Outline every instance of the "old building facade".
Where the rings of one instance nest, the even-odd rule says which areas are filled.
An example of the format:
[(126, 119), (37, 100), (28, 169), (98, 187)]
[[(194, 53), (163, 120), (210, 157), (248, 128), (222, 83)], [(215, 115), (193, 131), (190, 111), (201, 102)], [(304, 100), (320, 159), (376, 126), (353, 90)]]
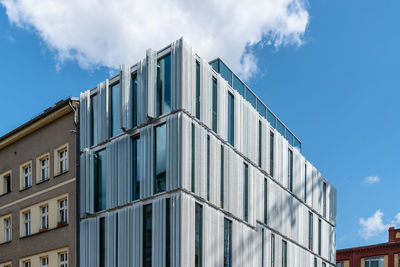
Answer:
[(75, 266), (76, 230), (76, 127), (79, 105), (79, 100), (67, 99), (61, 101), (38, 116), (9, 133), (0, 138), (0, 267), (67, 266)]

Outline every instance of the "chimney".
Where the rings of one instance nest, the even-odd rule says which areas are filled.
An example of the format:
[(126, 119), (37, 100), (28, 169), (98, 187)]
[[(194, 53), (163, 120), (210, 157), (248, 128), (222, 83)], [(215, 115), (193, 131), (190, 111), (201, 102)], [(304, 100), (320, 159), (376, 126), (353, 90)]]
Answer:
[(400, 242), (400, 229), (395, 229), (394, 227), (390, 227), (388, 231), (389, 233), (389, 242)]

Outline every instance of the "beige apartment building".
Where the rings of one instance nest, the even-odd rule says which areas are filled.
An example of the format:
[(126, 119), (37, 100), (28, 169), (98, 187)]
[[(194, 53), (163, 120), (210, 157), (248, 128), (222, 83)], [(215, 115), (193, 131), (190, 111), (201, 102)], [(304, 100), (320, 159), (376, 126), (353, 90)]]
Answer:
[(42, 113), (16, 129), (0, 137), (0, 267), (48, 267), (58, 266), (62, 267), (75, 266), (76, 256), (76, 172), (77, 112), (80, 102), (70, 98), (58, 102), (54, 106), (47, 109)]

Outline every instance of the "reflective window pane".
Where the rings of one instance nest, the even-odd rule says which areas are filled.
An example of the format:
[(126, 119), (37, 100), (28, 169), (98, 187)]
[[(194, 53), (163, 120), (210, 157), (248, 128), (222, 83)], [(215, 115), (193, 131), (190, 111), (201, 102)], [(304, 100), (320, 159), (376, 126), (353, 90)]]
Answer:
[(95, 153), (94, 156), (94, 196), (95, 199), (94, 204), (94, 208), (96, 212), (99, 211), (104, 210), (106, 207), (106, 150), (102, 150), (100, 151)]
[(222, 77), (223, 78), (227, 81), (230, 86), (232, 86), (232, 73), (225, 64), (221, 61), (220, 62), (220, 73)]
[(154, 192), (157, 193), (162, 192), (166, 190), (166, 124), (162, 124), (164, 125), (158, 126), (155, 129), (155, 181), (154, 185), (155, 187)]
[(152, 206), (153, 205), (150, 204), (143, 206), (143, 267), (152, 267)]
[(243, 96), (244, 98), (245, 92), (245, 87), (244, 85), (239, 79), (236, 75), (233, 75), (233, 88), (239, 92), (241, 96)]
[(234, 145), (234, 96), (230, 93), (228, 93), (228, 142), (232, 145)]
[(131, 187), (132, 185), (131, 192), (132, 192), (131, 201), (136, 200), (140, 198), (140, 180), (139, 173), (140, 175), (139, 168), (139, 141), (140, 141), (139, 137), (135, 137), (133, 138), (132, 139), (132, 182)]
[(90, 131), (91, 136), (90, 141), (90, 145), (92, 146), (98, 143), (98, 111), (97, 113), (98, 107), (98, 94), (96, 94), (91, 96), (90, 110), (91, 124)]
[(167, 113), (171, 111), (171, 56), (167, 54), (167, 56), (158, 60), (157, 67), (157, 78), (156, 107), (157, 117)]

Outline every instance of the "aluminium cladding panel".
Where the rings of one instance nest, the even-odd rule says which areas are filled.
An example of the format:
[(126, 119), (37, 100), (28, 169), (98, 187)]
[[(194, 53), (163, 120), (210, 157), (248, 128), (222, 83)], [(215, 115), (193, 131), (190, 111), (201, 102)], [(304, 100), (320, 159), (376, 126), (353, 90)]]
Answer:
[[(80, 266), (101, 266), (100, 261), (104, 260), (104, 267), (125, 266), (142, 266), (143, 262), (143, 241), (144, 237), (143, 210), (144, 205), (141, 201), (130, 206), (106, 213), (94, 218), (88, 218), (81, 221), (81, 231), (80, 240), (81, 244), (80, 253), (81, 253)], [(179, 263), (184, 259), (184, 253), (181, 253), (180, 248), (182, 243), (187, 244), (191, 243), (188, 234), (181, 235), (181, 226), (183, 222), (190, 227), (189, 221), (180, 215), (182, 210), (190, 209), (187, 201), (181, 201), (180, 193), (166, 195), (153, 199), (151, 203), (146, 203), (146, 205), (151, 204), (152, 209), (151, 242), (151, 249), (152, 253), (151, 260), (154, 266), (166, 266), (166, 236), (167, 232), (166, 225), (166, 203), (169, 199), (170, 211), (169, 217), (170, 219), (170, 244), (168, 245), (170, 253), (170, 262), (172, 267), (187, 266)], [(104, 229), (100, 228), (102, 218), (104, 221)], [(102, 235), (105, 243), (101, 245)], [(186, 243), (185, 238), (190, 241)]]

